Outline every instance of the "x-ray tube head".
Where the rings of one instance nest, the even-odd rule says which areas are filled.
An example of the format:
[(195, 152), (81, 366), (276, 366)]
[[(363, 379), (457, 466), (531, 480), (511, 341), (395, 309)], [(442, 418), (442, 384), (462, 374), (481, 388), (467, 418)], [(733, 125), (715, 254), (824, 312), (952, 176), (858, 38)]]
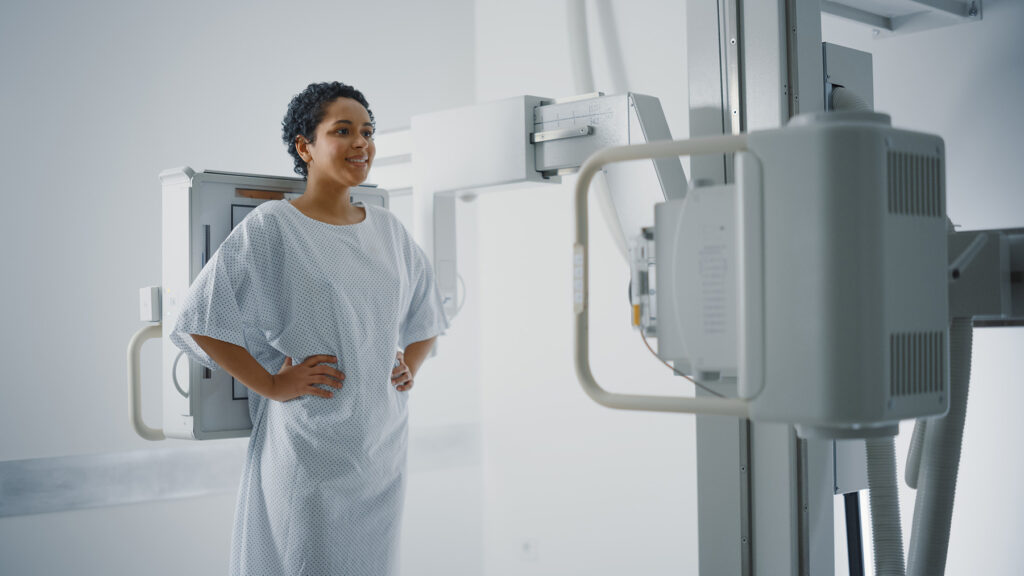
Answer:
[(836, 438), (892, 435), (899, 420), (941, 415), (949, 408), (949, 322), (943, 142), (939, 137), (891, 128), (887, 116), (857, 112), (798, 116), (786, 128), (749, 133), (746, 152), (737, 154), (736, 184), (694, 189), (686, 198), (659, 205), (656, 232), (659, 354), (696, 375), (735, 372), (740, 397), (748, 400), (750, 419), (795, 424), (800, 437)]

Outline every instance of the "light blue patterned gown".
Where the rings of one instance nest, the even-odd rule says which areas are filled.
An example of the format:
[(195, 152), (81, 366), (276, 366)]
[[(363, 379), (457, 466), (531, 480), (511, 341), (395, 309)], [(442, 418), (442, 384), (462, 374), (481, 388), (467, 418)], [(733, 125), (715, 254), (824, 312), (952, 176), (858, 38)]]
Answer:
[(336, 226), (308, 218), (286, 200), (263, 203), (233, 230), (193, 283), (170, 339), (190, 356), (210, 368), (217, 367), (188, 334), (200, 334), (245, 347), (266, 370), (276, 374), (287, 355), (296, 364), (315, 354), (337, 355), (337, 366), (346, 376), (342, 390), (335, 389), (333, 399), (305, 396), (282, 403), (249, 392), (253, 428), (238, 497), (231, 555), (231, 575), (318, 576), (368, 576), (396, 574), (405, 480), (408, 392), (399, 392), (389, 383), (397, 348), (438, 335), (447, 326), (429, 262), (398, 219), (386, 209), (366, 205), (366, 220), (353, 225)]

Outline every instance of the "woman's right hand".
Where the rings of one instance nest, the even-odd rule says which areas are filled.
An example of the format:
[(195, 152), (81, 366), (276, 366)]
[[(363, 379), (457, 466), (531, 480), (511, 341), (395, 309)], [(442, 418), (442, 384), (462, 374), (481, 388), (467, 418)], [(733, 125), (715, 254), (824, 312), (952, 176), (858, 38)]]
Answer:
[(330, 399), (334, 394), (317, 386), (324, 385), (340, 389), (345, 376), (342, 372), (326, 364), (338, 362), (336, 357), (327, 355), (316, 355), (306, 358), (301, 364), (292, 364), (292, 359), (288, 356), (278, 374), (272, 376), (272, 385), (271, 392), (267, 397), (277, 401), (284, 402), (305, 395), (312, 395)]

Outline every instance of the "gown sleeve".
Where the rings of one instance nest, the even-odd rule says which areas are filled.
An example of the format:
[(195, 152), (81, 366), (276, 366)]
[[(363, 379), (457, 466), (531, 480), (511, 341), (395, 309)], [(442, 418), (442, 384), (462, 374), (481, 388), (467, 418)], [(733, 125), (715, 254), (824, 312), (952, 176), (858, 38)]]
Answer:
[(173, 330), (170, 336), (171, 341), (191, 358), (212, 369), (219, 369), (217, 365), (196, 343), (190, 335), (198, 334), (247, 348), (247, 338), (258, 332), (257, 328), (260, 309), (260, 298), (267, 273), (268, 258), (272, 260), (272, 241), (268, 237), (269, 229), (262, 214), (254, 211), (230, 233), (192, 283), (181, 307)]
[(445, 316), (431, 265), (422, 249), (413, 243), (410, 258), (411, 298), (408, 310), (401, 324), (399, 339), (399, 345), (403, 349), (412, 343), (429, 339), (442, 333), (449, 325)]

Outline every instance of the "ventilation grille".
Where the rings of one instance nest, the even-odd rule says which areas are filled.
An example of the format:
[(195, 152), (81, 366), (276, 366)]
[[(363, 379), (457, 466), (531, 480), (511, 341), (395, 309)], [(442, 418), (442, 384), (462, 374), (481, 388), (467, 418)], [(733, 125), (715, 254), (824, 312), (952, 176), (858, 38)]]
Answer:
[(945, 379), (945, 346), (944, 331), (930, 332), (900, 333), (890, 335), (890, 393), (892, 397), (942, 392)]
[(943, 170), (942, 159), (936, 156), (927, 156), (893, 151), (887, 153), (888, 195), (888, 211), (893, 214), (933, 217), (944, 217)]

